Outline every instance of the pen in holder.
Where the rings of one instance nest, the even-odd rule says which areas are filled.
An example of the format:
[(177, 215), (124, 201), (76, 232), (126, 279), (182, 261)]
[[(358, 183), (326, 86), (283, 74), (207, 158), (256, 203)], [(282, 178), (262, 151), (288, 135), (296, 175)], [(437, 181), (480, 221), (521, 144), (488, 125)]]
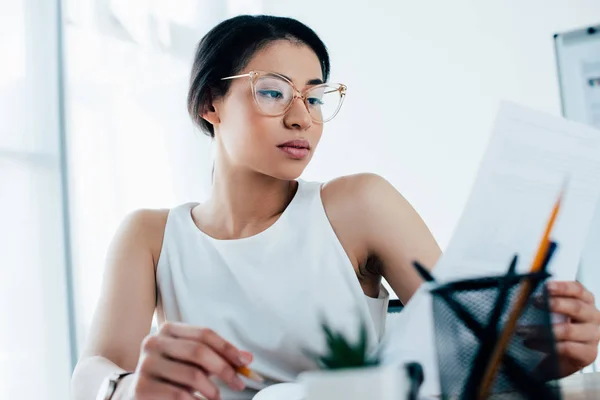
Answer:
[[(444, 398), (478, 399), (482, 378), (515, 301), (524, 283), (529, 282), (535, 288), (518, 321), (516, 332), (509, 341), (490, 389), (490, 395), (502, 393), (510, 394), (510, 399), (560, 399), (560, 389), (555, 382), (547, 382), (558, 375), (558, 360), (552, 331), (551, 318), (548, 306), (548, 294), (543, 283), (550, 275), (544, 272), (522, 275), (508, 274), (504, 276), (458, 281), (441, 285), (432, 289), (433, 312), (441, 391)], [(523, 336), (522, 331), (528, 332), (529, 336)], [(502, 297), (506, 297), (502, 302), (496, 302)]]
[[(560, 390), (555, 383), (546, 383), (558, 375), (558, 362), (553, 335), (546, 288), (543, 284), (549, 276), (545, 271), (548, 264), (557, 247), (556, 242), (550, 242), (538, 272), (516, 275), (517, 255), (512, 259), (506, 275), (458, 281), (439, 285), (431, 290), (441, 391), (444, 398), (451, 398), (481, 400), (495, 393), (510, 393), (510, 399), (560, 399)], [(426, 281), (435, 282), (433, 276), (416, 261), (414, 267)]]
[[(484, 400), (494, 394), (508, 394), (510, 399), (560, 399), (560, 389), (557, 382), (548, 382), (558, 376), (558, 358), (553, 333), (545, 280), (550, 276), (546, 271), (548, 264), (558, 245), (550, 239), (552, 230), (558, 216), (568, 181), (568, 176), (550, 215), (528, 274), (515, 275), (517, 256), (513, 258), (506, 275), (458, 281), (439, 285), (431, 290), (433, 305), (433, 313), (441, 390), (443, 398), (456, 398), (470, 400)], [(424, 279), (431, 282), (435, 281), (429, 272), (415, 261), (414, 266)]]

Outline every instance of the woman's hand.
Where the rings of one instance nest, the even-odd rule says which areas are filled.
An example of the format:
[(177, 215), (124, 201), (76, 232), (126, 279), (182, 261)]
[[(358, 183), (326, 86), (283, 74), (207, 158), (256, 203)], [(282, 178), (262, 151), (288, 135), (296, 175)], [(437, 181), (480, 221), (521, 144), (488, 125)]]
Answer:
[(140, 357), (134, 379), (131, 395), (137, 400), (197, 399), (198, 393), (210, 400), (220, 400), (219, 388), (208, 378), (215, 375), (233, 389), (240, 391), (244, 389), (244, 384), (234, 368), (249, 364), (252, 359), (251, 354), (239, 350), (211, 330), (175, 323), (166, 322), (162, 325), (158, 333), (147, 337), (143, 343)]
[(598, 347), (600, 339), (600, 311), (596, 308), (593, 294), (578, 282), (567, 282), (551, 281), (547, 285), (550, 297), (549, 301), (550, 311), (556, 313), (563, 314), (568, 317), (568, 321), (563, 323), (557, 323), (553, 325), (559, 359), (559, 372), (562, 377), (568, 376), (593, 363), (598, 355)]

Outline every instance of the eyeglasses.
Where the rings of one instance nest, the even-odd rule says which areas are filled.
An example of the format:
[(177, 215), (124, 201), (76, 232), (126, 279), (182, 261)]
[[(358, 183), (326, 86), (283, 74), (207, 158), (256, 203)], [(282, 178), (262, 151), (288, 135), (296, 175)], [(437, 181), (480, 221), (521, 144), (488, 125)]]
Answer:
[(302, 92), (286, 77), (276, 73), (261, 71), (250, 71), (250, 73), (222, 78), (222, 80), (226, 80), (249, 77), (252, 93), (256, 104), (262, 113), (269, 116), (279, 116), (288, 112), (296, 98), (302, 99), (312, 119), (317, 123), (324, 123), (334, 118), (339, 111), (344, 100), (347, 89), (346, 85), (325, 83), (308, 87)]

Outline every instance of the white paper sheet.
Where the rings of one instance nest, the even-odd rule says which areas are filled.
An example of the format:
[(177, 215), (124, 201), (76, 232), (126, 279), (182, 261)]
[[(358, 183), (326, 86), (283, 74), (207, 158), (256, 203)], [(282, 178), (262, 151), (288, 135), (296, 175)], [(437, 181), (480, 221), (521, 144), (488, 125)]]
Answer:
[[(440, 282), (486, 275), (505, 274), (513, 254), (518, 253), (520, 258), (518, 270), (523, 272), (529, 269), (553, 206), (567, 176), (569, 184), (551, 238), (560, 244), (549, 267), (554, 279), (574, 281), (582, 249), (593, 213), (600, 196), (600, 132), (588, 126), (527, 109), (511, 103), (502, 103), (490, 140), (469, 199), (445, 253), (433, 270), (434, 275)], [(430, 296), (424, 285), (413, 297), (396, 321), (389, 327), (384, 348), (384, 363), (420, 362), (425, 369), (424, 395), (438, 395), (439, 386)]]

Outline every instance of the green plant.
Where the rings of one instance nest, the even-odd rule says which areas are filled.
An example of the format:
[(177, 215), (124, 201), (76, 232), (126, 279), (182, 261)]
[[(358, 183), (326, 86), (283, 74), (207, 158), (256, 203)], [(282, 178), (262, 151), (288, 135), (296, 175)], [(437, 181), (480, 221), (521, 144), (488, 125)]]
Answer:
[(370, 356), (368, 353), (368, 333), (366, 324), (362, 321), (360, 327), (359, 340), (355, 343), (351, 343), (345, 336), (338, 332), (334, 332), (325, 322), (321, 324), (323, 332), (326, 338), (327, 349), (327, 353), (322, 355), (313, 355), (313, 357), (321, 368), (330, 370), (352, 368), (375, 366), (379, 364), (380, 360), (377, 354)]

